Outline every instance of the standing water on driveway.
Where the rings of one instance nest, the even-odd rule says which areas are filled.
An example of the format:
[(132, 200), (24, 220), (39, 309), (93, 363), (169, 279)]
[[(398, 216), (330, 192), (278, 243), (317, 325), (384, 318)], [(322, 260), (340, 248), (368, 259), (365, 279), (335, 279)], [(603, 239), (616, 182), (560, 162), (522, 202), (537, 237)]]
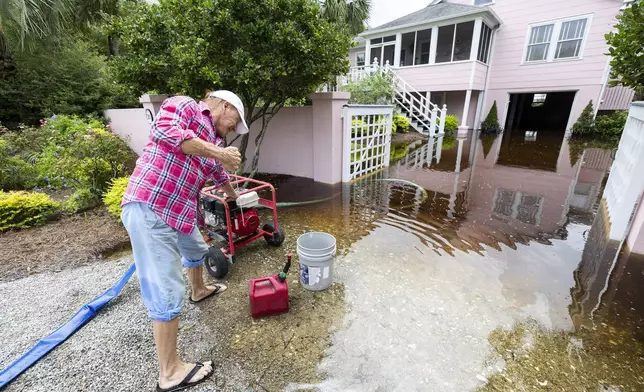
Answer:
[[(611, 161), (611, 151), (598, 149), (580, 150), (563, 139), (563, 133), (509, 132), (497, 137), (472, 134), (462, 139), (433, 139), (400, 152), (405, 146), (391, 147), (397, 158), (388, 169), (347, 187), (332, 204), (290, 211), (306, 218), (313, 230), (326, 229), (344, 243), (346, 254), (338, 259), (336, 279), (344, 285), (346, 312), (341, 328), (332, 334), (332, 343), (319, 367), (325, 381), (318, 384), (290, 384), (286, 390), (357, 391), (582, 390), (644, 391), (642, 339), (642, 290), (637, 288), (644, 269), (639, 258), (622, 256), (615, 258), (616, 245), (605, 242), (605, 220), (599, 200)], [(423, 187), (427, 193), (401, 182), (381, 181), (385, 178), (411, 181)], [(598, 219), (592, 220), (599, 207)]]

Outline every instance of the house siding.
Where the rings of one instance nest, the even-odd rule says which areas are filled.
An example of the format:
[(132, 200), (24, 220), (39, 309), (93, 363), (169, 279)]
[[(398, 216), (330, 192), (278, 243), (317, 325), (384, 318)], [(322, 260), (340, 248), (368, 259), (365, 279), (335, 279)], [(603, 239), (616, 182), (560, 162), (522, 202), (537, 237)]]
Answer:
[(450, 91), (465, 90), (469, 88), (470, 77), (473, 63), (468, 61), (460, 63), (448, 63), (414, 67), (405, 67), (397, 69), (398, 75), (414, 87), (419, 91)]
[[(537, 7), (531, 0), (497, 0), (491, 7), (499, 16), (504, 23), (496, 33), (488, 87), (488, 91), (483, 110), (486, 114), (496, 99), (499, 107), (499, 117), (505, 119), (509, 93), (569, 91), (577, 91), (569, 121), (569, 128), (579, 115), (588, 101), (598, 102), (607, 65), (606, 53), (608, 49), (604, 36), (617, 23), (616, 18), (623, 0), (571, 0), (564, 2), (556, 0), (541, 0)], [(524, 49), (529, 24), (591, 14), (589, 29), (585, 43), (581, 53), (582, 59), (538, 64), (523, 64)], [(465, 1), (451, 1), (461, 3)]]

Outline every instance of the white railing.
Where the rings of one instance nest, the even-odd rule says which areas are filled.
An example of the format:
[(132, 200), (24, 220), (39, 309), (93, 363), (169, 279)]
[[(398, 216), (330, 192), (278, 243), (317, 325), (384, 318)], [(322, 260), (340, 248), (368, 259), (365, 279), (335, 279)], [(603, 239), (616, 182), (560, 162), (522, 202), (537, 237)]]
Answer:
[(379, 65), (378, 59), (374, 59), (373, 64), (357, 67), (352, 67), (348, 74), (336, 77), (336, 82), (334, 86), (324, 85), (317, 91), (324, 92), (341, 90), (349, 84), (357, 82), (366, 77), (377, 73), (391, 76), (395, 92), (393, 99), (394, 103), (404, 110), (413, 127), (423, 133), (433, 136), (444, 134), (444, 126), (447, 108), (444, 104), (442, 108), (430, 101), (425, 94), (422, 94), (398, 75), (390, 65), (388, 61), (383, 65)]
[(344, 108), (343, 117), (343, 132), (342, 181), (346, 183), (389, 166), (393, 111), (393, 106), (379, 105), (349, 105)]
[(628, 117), (610, 173), (603, 196), (606, 201), (610, 224), (610, 238), (621, 241), (625, 238), (633, 213), (639, 202), (644, 190), (644, 102), (636, 102), (631, 105)]

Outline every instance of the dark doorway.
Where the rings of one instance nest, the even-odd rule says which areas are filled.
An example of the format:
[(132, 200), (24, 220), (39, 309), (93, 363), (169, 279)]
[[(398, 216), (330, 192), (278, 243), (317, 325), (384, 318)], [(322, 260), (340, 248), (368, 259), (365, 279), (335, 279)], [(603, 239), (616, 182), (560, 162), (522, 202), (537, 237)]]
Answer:
[(538, 93), (510, 94), (510, 101), (505, 129), (510, 130), (559, 131), (565, 131), (569, 118), (575, 96), (575, 92), (542, 92)]

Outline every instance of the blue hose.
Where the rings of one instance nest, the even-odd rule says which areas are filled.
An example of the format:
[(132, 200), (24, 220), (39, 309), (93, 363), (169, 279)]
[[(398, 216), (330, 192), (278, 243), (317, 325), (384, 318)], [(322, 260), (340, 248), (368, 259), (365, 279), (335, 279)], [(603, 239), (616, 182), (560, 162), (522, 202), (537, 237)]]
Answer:
[(0, 390), (55, 348), (66, 340), (89, 321), (94, 318), (98, 311), (101, 309), (121, 292), (124, 286), (135, 271), (135, 265), (133, 264), (117, 283), (102, 294), (83, 306), (69, 321), (58, 329), (39, 341), (27, 352), (22, 356), (0, 372)]

